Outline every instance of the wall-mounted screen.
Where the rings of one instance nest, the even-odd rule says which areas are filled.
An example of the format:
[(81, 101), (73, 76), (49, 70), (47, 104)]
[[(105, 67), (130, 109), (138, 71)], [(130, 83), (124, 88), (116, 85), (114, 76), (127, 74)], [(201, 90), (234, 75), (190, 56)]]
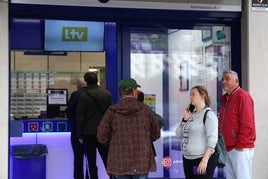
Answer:
[(51, 89), (47, 89), (47, 108), (46, 114), (48, 118), (63, 117), (65, 117), (65, 113), (64, 110), (61, 110), (62, 105), (63, 106), (67, 106), (68, 100), (68, 91), (69, 90), (65, 89), (49, 88)]
[(45, 20), (45, 26), (44, 49), (46, 51), (104, 51), (104, 22), (82, 21), (78, 21), (56, 20)]
[(58, 89), (52, 88), (54, 89), (50, 88), (52, 89), (47, 89), (47, 105), (60, 105), (65, 106), (67, 105), (68, 97), (68, 90), (66, 89)]

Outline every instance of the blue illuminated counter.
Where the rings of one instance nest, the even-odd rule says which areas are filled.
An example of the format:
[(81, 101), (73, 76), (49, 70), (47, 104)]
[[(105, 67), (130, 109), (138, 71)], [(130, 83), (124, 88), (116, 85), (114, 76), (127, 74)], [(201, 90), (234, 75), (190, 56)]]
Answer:
[[(54, 118), (50, 119), (35, 119), (13, 120), (10, 121), (10, 146), (25, 144), (42, 144), (47, 146), (48, 152), (46, 156), (46, 179), (53, 179), (57, 178), (62, 179), (73, 179), (73, 153), (70, 138), (70, 122), (68, 119), (60, 118)], [(105, 168), (98, 153), (97, 160), (99, 178), (108, 178)], [(10, 165), (12, 170), (13, 161), (11, 156), (10, 159)], [(10, 171), (12, 176), (11, 169)], [(64, 168), (64, 170), (61, 169)]]

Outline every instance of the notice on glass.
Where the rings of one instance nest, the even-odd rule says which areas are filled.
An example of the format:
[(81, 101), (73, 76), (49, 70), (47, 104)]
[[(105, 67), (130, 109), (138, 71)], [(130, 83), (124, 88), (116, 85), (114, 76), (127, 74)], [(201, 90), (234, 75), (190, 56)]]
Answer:
[(268, 11), (268, 3), (267, 2), (268, 0), (252, 0), (252, 10), (255, 11)]

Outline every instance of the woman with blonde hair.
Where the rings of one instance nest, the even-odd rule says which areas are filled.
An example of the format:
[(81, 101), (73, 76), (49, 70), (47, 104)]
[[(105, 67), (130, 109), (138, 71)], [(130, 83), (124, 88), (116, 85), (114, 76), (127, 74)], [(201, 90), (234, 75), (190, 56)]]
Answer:
[[(217, 163), (217, 156), (214, 152), (218, 137), (218, 120), (216, 115), (210, 107), (210, 99), (207, 91), (205, 87), (201, 86), (196, 86), (191, 89), (190, 93), (190, 97), (191, 105), (186, 107), (184, 110), (184, 117), (181, 121), (176, 131), (176, 135), (182, 139), (181, 144), (181, 148), (183, 155), (183, 163), (184, 171), (186, 179), (212, 179)], [(207, 110), (209, 110), (206, 115), (206, 120), (204, 123), (204, 116)]]

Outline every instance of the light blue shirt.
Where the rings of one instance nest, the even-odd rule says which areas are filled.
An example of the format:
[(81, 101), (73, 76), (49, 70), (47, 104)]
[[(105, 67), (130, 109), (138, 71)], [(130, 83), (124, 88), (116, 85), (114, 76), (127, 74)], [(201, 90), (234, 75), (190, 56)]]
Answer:
[[(176, 135), (183, 140), (181, 140), (181, 149), (183, 154), (186, 159), (194, 159), (201, 158), (205, 152), (206, 148), (209, 148), (214, 149), (216, 145), (218, 138), (218, 119), (216, 115), (212, 110), (211, 108), (207, 107), (198, 112), (195, 112), (187, 122), (183, 125), (179, 125), (176, 130)], [(206, 111), (207, 110), (211, 110), (207, 112), (205, 124), (203, 122), (203, 118)]]

